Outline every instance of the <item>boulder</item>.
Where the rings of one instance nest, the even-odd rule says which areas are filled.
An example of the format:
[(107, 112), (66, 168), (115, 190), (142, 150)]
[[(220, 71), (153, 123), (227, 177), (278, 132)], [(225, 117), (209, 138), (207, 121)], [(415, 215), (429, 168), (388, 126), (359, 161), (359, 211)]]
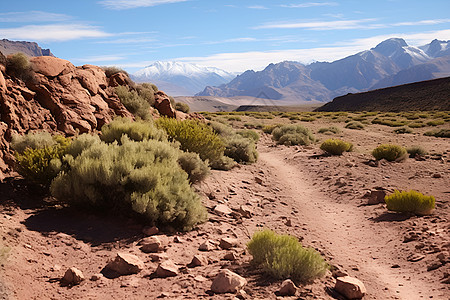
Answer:
[(74, 267), (71, 267), (66, 271), (64, 276), (61, 280), (61, 284), (64, 285), (69, 285), (71, 286), (80, 284), (85, 279), (83, 274), (81, 271)]
[(155, 226), (145, 226), (142, 231), (146, 236), (151, 236), (159, 233), (159, 229)]
[(194, 255), (194, 256), (190, 264), (189, 263), (189, 267), (193, 267), (204, 266), (208, 265), (209, 261), (208, 260), (205, 256), (201, 255)]
[(158, 237), (154, 236), (150, 236), (150, 237), (145, 238), (139, 242), (139, 245), (141, 245), (140, 250), (145, 253), (151, 253), (160, 252), (158, 251), (162, 250), (162, 243)]
[(232, 213), (232, 210), (227, 206), (223, 204), (219, 204), (214, 208), (213, 212), (218, 215), (228, 215)]
[(365, 295), (367, 292), (365, 287), (363, 283), (359, 280), (355, 278), (348, 276), (344, 276), (346, 277), (339, 277), (336, 279), (335, 290), (339, 293), (346, 297), (348, 299), (362, 299)]
[(214, 249), (215, 248), (214, 243), (211, 243), (213, 242), (209, 240), (207, 241), (206, 241), (199, 246), (198, 250), (203, 251), (210, 251)]
[(156, 271), (155, 270), (155, 275), (160, 278), (173, 277), (178, 275), (179, 271), (175, 264), (170, 260), (163, 261), (165, 262), (160, 263)]
[(227, 269), (225, 269), (220, 271), (213, 281), (211, 287), (211, 291), (218, 294), (227, 293), (234, 293), (240, 290), (247, 284), (247, 280), (239, 275)]
[(130, 254), (122, 253), (118, 253), (114, 260), (108, 263), (106, 267), (104, 268), (102, 272), (105, 276), (110, 277), (118, 277), (124, 275), (129, 275), (138, 273), (144, 269), (144, 263), (137, 256)]
[(48, 77), (54, 77), (59, 75), (67, 69), (68, 71), (76, 69), (69, 61), (62, 59), (54, 57), (46, 56), (40, 56), (38, 57), (34, 57), (30, 59), (30, 61), (33, 71), (41, 74)]
[(370, 192), (370, 193), (368, 201), (368, 205), (376, 205), (381, 203), (385, 203), (385, 201), (384, 199), (386, 195), (386, 191), (384, 190), (374, 190)]
[(297, 289), (296, 285), (289, 279), (288, 279), (284, 281), (283, 282), (278, 293), (281, 296), (295, 296)]
[(160, 91), (158, 91), (155, 95), (155, 103), (154, 105), (161, 115), (166, 117), (175, 118), (176, 116), (176, 112), (174, 108), (172, 106), (169, 98), (164, 92)]
[(114, 74), (110, 77), (109, 82), (109, 86), (111, 87), (115, 87), (119, 86), (128, 85), (130, 82), (128, 75), (122, 72), (121, 72)]
[(237, 239), (231, 238), (221, 238), (219, 245), (219, 247), (225, 250), (231, 249), (232, 247), (236, 246), (238, 242)]

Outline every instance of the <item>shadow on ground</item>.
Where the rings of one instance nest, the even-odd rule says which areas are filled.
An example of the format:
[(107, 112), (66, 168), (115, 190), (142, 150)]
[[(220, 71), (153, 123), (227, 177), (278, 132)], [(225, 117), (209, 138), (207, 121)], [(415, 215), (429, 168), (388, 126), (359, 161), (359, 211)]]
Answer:
[(385, 212), (380, 215), (376, 217), (369, 219), (375, 222), (388, 222), (403, 221), (407, 220), (412, 217), (412, 215), (408, 213), (407, 213), (386, 212)]

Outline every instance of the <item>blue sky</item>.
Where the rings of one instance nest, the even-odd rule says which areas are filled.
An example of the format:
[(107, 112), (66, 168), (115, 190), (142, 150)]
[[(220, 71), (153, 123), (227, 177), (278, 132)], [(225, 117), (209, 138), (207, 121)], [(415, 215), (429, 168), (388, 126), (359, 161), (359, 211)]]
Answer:
[(360, 0), (338, 1), (329, 0), (285, 1), (256, 0), (252, 1), (226, 0), (79, 0), (11, 1), (2, 1), (0, 16), (0, 38), (38, 42), (41, 47), (48, 48), (58, 57), (70, 60), (75, 64), (116, 65), (133, 72), (157, 60), (176, 60), (217, 67), (233, 72), (241, 72), (249, 69), (260, 70), (270, 63), (290, 60), (308, 63), (315, 61), (332, 61), (372, 47), (389, 37), (402, 37), (411, 45), (417, 46), (428, 43), (433, 39), (450, 40), (450, 0), (417, 1), (413, 0), (386, 0), (368, 1)]

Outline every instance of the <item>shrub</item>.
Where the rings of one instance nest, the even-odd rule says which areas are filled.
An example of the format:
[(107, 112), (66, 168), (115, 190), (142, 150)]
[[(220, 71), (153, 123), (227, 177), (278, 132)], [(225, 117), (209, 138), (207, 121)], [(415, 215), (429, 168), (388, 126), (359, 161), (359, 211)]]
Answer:
[(242, 119), (238, 116), (230, 116), (226, 118), (228, 119), (226, 120), (231, 121), (242, 121)]
[(413, 146), (408, 148), (407, 147), (407, 151), (409, 155), (409, 156), (413, 158), (417, 156), (417, 155), (422, 156), (427, 155), (428, 153), (423, 147), (419, 146)]
[(425, 215), (430, 214), (435, 207), (435, 198), (432, 196), (426, 196), (419, 192), (412, 190), (408, 192), (404, 191), (401, 192), (397, 190), (394, 193), (385, 197), (385, 201), (387, 205), (388, 210), (400, 212), (410, 212), (414, 213), (418, 215)]
[(16, 150), (15, 154), (17, 167), (17, 172), (27, 179), (37, 184), (41, 184), (45, 186), (49, 186), (54, 177), (58, 174), (61, 168), (61, 159), (70, 143), (70, 140), (60, 136), (52, 136), (46, 132), (42, 132), (38, 133), (32, 133), (22, 137), (14, 135), (11, 147)]
[(155, 92), (152, 85), (148, 83), (143, 83), (138, 85), (137, 85), (136, 89), (139, 96), (145, 100), (151, 106), (153, 106), (155, 103)]
[(223, 155), (225, 147), (224, 143), (219, 136), (215, 133), (211, 127), (204, 123), (202, 123), (196, 120), (189, 120), (181, 121), (164, 117), (157, 120), (157, 126), (165, 130), (169, 137), (174, 140), (180, 142), (182, 151), (198, 153), (203, 160), (208, 160), (212, 162), (215, 160), (220, 159)]
[(334, 126), (329, 126), (331, 127), (321, 128), (320, 128), (318, 132), (320, 133), (327, 134), (337, 134), (341, 132), (342, 131), (338, 128)]
[(233, 128), (225, 124), (219, 122), (213, 121), (211, 122), (209, 122), (208, 125), (212, 128), (214, 132), (223, 137), (228, 137), (234, 135)]
[(343, 141), (339, 139), (328, 139), (321, 144), (320, 149), (321, 149), (326, 152), (333, 155), (342, 155), (343, 152), (350, 151), (353, 149), (353, 145), (350, 143)]
[(279, 124), (275, 124), (273, 125), (267, 125), (262, 128), (262, 131), (267, 134), (272, 134), (272, 133), (274, 129), (283, 126)]
[(317, 119), (311, 116), (308, 116), (300, 118), (300, 121), (305, 122), (312, 122), (316, 120)]
[(252, 130), (240, 130), (236, 132), (239, 135), (243, 137), (254, 141), (255, 143), (259, 141), (260, 137), (258, 133), (256, 131)]
[(344, 127), (350, 129), (361, 130), (365, 128), (363, 124), (357, 121), (352, 121), (354, 122), (350, 122)]
[(172, 147), (169, 143), (153, 140), (147, 140), (140, 142), (131, 141), (127, 137), (123, 137), (120, 145), (116, 143), (108, 144), (99, 141), (83, 151), (75, 158), (69, 155), (63, 159), (68, 166), (67, 171), (63, 171), (52, 181), (51, 190), (53, 196), (70, 204), (104, 211), (135, 212), (143, 216), (152, 223), (163, 224), (168, 224), (182, 230), (188, 230), (206, 219), (206, 210), (202, 205), (199, 198), (190, 187), (187, 174), (182, 170), (177, 161), (178, 157), (178, 150)]
[(239, 163), (253, 163), (257, 161), (258, 155), (254, 141), (240, 136), (234, 136), (226, 142), (226, 147), (224, 153), (226, 156), (230, 157)]
[(176, 102), (175, 105), (175, 109), (182, 112), (187, 113), (191, 112), (190, 111), (190, 108), (188, 104), (180, 102)]
[(200, 181), (202, 181), (206, 178), (210, 171), (209, 167), (207, 163), (201, 159), (197, 153), (183, 152), (178, 156), (178, 162), (181, 167), (188, 175), (189, 180), (192, 184)]
[(134, 90), (130, 90), (128, 86), (119, 86), (115, 88), (115, 89), (118, 96), (120, 100), (127, 109), (136, 117), (145, 120), (151, 119), (150, 110), (150, 104), (138, 94), (138, 92)]
[(118, 117), (108, 124), (104, 125), (101, 130), (102, 133), (101, 138), (104, 142), (111, 143), (114, 141), (120, 142), (123, 135), (127, 135), (131, 140), (137, 141), (141, 141), (151, 139), (162, 141), (167, 140), (167, 136), (164, 130), (157, 128), (153, 122), (139, 120), (134, 122), (126, 118)]
[(109, 78), (114, 75), (118, 73), (123, 73), (127, 75), (129, 78), (129, 73), (124, 70), (118, 67), (114, 66), (105, 66), (101, 67), (105, 73), (105, 75)]
[(409, 122), (403, 121), (399, 121), (395, 119), (384, 119), (374, 118), (376, 119), (372, 120), (372, 124), (379, 124), (388, 126), (393, 127), (398, 127), (406, 125)]
[(429, 131), (424, 133), (425, 136), (432, 136), (442, 138), (450, 138), (450, 129), (442, 129), (438, 131)]
[(433, 120), (426, 123), (429, 126), (436, 126), (445, 124), (445, 121), (441, 119), (437, 119), (439, 120)]
[(7, 57), (6, 66), (6, 71), (11, 75), (26, 81), (30, 80), (32, 77), (32, 68), (28, 58), (24, 53), (18, 52)]
[(402, 128), (395, 129), (393, 132), (397, 134), (408, 134), (413, 132), (410, 128), (406, 127), (402, 127)]
[(276, 128), (272, 131), (273, 139), (279, 143), (277, 144), (292, 145), (309, 145), (310, 143), (315, 141), (314, 135), (306, 128), (300, 125), (296, 124), (286, 125)]
[(237, 163), (231, 158), (227, 156), (223, 156), (218, 159), (211, 162), (210, 163), (211, 168), (213, 169), (226, 171), (230, 170), (236, 166), (237, 166)]
[(406, 149), (398, 145), (388, 144), (382, 144), (376, 148), (372, 151), (372, 155), (378, 160), (383, 159), (385, 159), (389, 161), (400, 161), (405, 159), (407, 155), (407, 153)]
[(304, 248), (299, 241), (295, 237), (287, 235), (279, 235), (269, 230), (265, 230), (254, 234), (251, 240), (247, 245), (249, 252), (253, 257), (252, 262), (262, 268), (268, 274), (278, 279), (284, 279), (289, 278), (297, 282), (308, 282), (323, 276), (328, 268), (328, 265), (318, 252), (311, 248)]
[(409, 127), (412, 128), (421, 128), (427, 126), (423, 123), (419, 122), (416, 122), (408, 124)]

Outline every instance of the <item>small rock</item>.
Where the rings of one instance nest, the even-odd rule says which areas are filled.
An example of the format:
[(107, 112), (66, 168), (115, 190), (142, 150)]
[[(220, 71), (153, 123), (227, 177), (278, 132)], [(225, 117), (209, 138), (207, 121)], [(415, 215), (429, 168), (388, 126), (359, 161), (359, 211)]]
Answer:
[(61, 280), (61, 283), (64, 285), (69, 285), (71, 286), (80, 284), (85, 279), (83, 274), (81, 271), (74, 267), (72, 267), (66, 271), (64, 276)]
[(242, 217), (247, 218), (251, 218), (253, 214), (251, 208), (245, 205), (241, 205), (238, 211), (241, 215)]
[(198, 282), (204, 282), (208, 280), (208, 279), (203, 276), (199, 275), (198, 275), (194, 277), (194, 280)]
[(90, 281), (97, 281), (102, 279), (103, 278), (103, 274), (99, 273), (100, 274), (95, 274), (91, 276)]
[(373, 190), (375, 191), (371, 191), (370, 194), (368, 201), (368, 205), (376, 205), (381, 203), (385, 203), (385, 201), (386, 191), (382, 190)]
[(139, 246), (140, 244), (141, 246), (140, 250), (145, 253), (154, 253), (160, 251), (162, 247), (162, 243), (158, 237), (154, 236), (150, 236), (150, 237), (145, 238), (139, 242)]
[(440, 173), (436, 173), (432, 175), (432, 178), (442, 178), (442, 175)]
[(332, 272), (332, 276), (335, 278), (342, 277), (344, 277), (348, 276), (348, 273), (347, 273), (343, 271), (338, 269), (334, 269)]
[(413, 262), (417, 262), (425, 258), (425, 256), (420, 254), (414, 254), (410, 256), (407, 259), (408, 261)]
[(166, 260), (160, 264), (155, 272), (156, 276), (160, 278), (172, 277), (177, 276), (179, 271), (175, 264), (170, 260)]
[(194, 255), (194, 256), (190, 264), (189, 265), (190, 267), (205, 266), (209, 264), (208, 260), (205, 256), (201, 255)]
[(165, 253), (157, 253), (159, 254), (152, 253), (154, 254), (150, 254), (150, 258), (153, 262), (157, 262), (162, 261), (168, 259), (168, 255)]
[(291, 219), (287, 219), (287, 221), (285, 223), (286, 226), (291, 227), (292, 225), (292, 223)]
[(403, 242), (406, 243), (416, 240), (419, 238), (420, 233), (412, 231), (410, 232), (408, 232), (404, 237), (404, 238)]
[(437, 259), (443, 264), (447, 263), (449, 255), (449, 253), (447, 252), (442, 252), (437, 255)]
[(213, 244), (214, 243), (210, 243), (212, 242), (208, 240), (209, 241), (206, 241), (199, 246), (198, 250), (203, 251), (210, 251), (214, 249), (215, 248)]
[(115, 259), (108, 264), (102, 272), (105, 276), (105, 271), (111, 277), (119, 277), (117, 276), (136, 274), (144, 269), (144, 263), (137, 256), (130, 254), (122, 253), (118, 253)]
[(297, 288), (293, 282), (289, 279), (288, 279), (284, 281), (283, 282), (280, 289), (278, 293), (281, 296), (295, 296), (297, 289)]
[(155, 226), (145, 226), (142, 231), (146, 236), (150, 236), (155, 235), (159, 233), (159, 229)]
[(228, 215), (232, 213), (232, 210), (227, 206), (223, 204), (220, 204), (215, 207), (213, 212), (218, 215)]
[(218, 294), (227, 293), (234, 293), (239, 290), (247, 284), (247, 280), (239, 275), (227, 269), (222, 269), (214, 279), (211, 286), (211, 291)]
[(259, 177), (255, 177), (255, 182), (258, 184), (262, 185), (263, 183), (263, 179)]
[(438, 261), (439, 262), (433, 262), (427, 266), (427, 271), (431, 271), (435, 270), (439, 268), (443, 265), (442, 262)]
[(225, 250), (231, 249), (232, 247), (236, 246), (238, 242), (237, 239), (231, 238), (221, 238), (219, 245), (219, 247)]
[(363, 283), (359, 280), (355, 278), (348, 276), (344, 276), (346, 277), (339, 277), (336, 279), (335, 290), (339, 293), (346, 297), (348, 299), (359, 299), (363, 298), (367, 291)]
[(225, 255), (223, 259), (226, 260), (231, 261), (235, 261), (237, 258), (236, 254), (234, 252), (230, 252), (226, 254)]
[(184, 241), (181, 237), (177, 236), (174, 237), (174, 242), (177, 243), (183, 243)]

